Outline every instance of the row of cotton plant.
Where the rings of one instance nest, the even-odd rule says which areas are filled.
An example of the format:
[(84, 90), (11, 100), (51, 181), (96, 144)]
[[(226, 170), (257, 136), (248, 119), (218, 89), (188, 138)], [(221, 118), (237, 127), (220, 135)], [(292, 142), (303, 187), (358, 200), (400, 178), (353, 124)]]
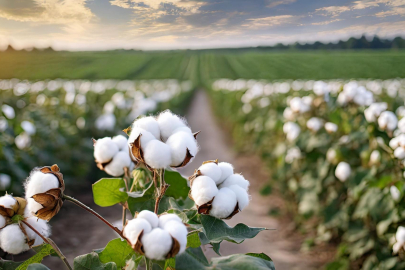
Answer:
[(101, 226), (106, 225), (115, 232), (117, 238), (110, 241), (105, 248), (74, 258), (74, 268), (99, 269), (137, 269), (141, 267), (148, 269), (223, 269), (275, 269), (274, 264), (268, 256), (263, 253), (234, 254), (230, 256), (215, 258), (209, 263), (202, 250), (203, 245), (211, 245), (218, 254), (222, 240), (238, 243), (253, 237), (266, 228), (251, 228), (243, 224), (238, 224), (233, 228), (228, 226), (222, 219), (230, 219), (249, 204), (250, 198), (247, 192), (249, 181), (245, 180), (241, 174), (236, 173), (232, 164), (215, 160), (206, 162), (196, 169), (196, 173), (187, 179), (174, 170), (177, 168), (187, 166), (198, 153), (197, 137), (198, 133), (193, 133), (185, 120), (167, 109), (156, 116), (143, 116), (136, 119), (126, 131), (128, 136), (121, 135), (93, 140), (95, 161), (100, 169), (114, 178), (102, 178), (92, 186), (94, 200), (97, 205), (106, 207), (118, 204), (122, 206), (122, 227), (118, 228), (96, 212), (78, 200), (66, 194), (64, 176), (57, 165), (34, 168), (24, 183), (25, 198), (15, 197), (7, 194), (0, 198), (0, 247), (6, 254), (19, 254), (35, 247), (38, 252), (34, 257), (23, 262), (0, 260), (0, 266), (5, 264), (28, 268), (30, 264), (41, 262), (43, 258), (55, 252), (68, 269), (73, 269), (70, 262), (66, 259), (56, 243), (49, 238), (51, 233), (47, 222), (60, 213), (65, 202), (71, 202), (98, 218)]
[(405, 265), (404, 234), (401, 226), (405, 221), (405, 215), (401, 209), (405, 206), (404, 195), (404, 167), (405, 163), (404, 112), (405, 79), (383, 80), (366, 80), (296, 81), (272, 82), (249, 80), (234, 80), (223, 79), (214, 82), (212, 94), (218, 113), (232, 124), (234, 139), (238, 148), (244, 151), (254, 151), (264, 158), (272, 171), (272, 180), (269, 184), (283, 193), (292, 201), (303, 220), (313, 216), (319, 220), (312, 242), (317, 243), (332, 241), (339, 243), (341, 251), (333, 265), (349, 265), (353, 268), (372, 269), (402, 269)]

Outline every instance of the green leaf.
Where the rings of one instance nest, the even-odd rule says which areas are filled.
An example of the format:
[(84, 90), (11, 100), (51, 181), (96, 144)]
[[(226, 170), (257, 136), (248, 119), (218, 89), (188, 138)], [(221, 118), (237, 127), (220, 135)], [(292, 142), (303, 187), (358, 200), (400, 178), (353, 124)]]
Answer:
[(191, 269), (196, 270), (204, 270), (209, 265), (208, 261), (203, 252), (200, 246), (197, 248), (188, 248), (185, 252), (181, 254), (176, 257), (176, 264), (175, 269), (178, 270), (187, 270)]
[(49, 268), (42, 264), (36, 263), (29, 265), (27, 269), (28, 270), (50, 270)]
[(259, 256), (254, 256), (242, 254), (231, 255), (226, 257), (212, 258), (212, 265), (214, 269), (229, 270), (261, 270), (270, 269), (275, 270), (274, 264), (268, 256), (264, 254), (254, 254)]
[(128, 201), (128, 205), (129, 209), (134, 216), (135, 212), (139, 212), (143, 210), (149, 210), (153, 211), (154, 209), (154, 203), (155, 203), (153, 195), (154, 195), (154, 186), (152, 181), (143, 191), (140, 191), (128, 193), (129, 196)]
[(91, 253), (79, 256), (74, 259), (74, 266), (73, 266), (75, 270), (117, 270), (117, 266), (114, 262), (110, 262), (106, 264), (103, 264), (100, 260), (98, 254), (94, 252)]
[(129, 262), (125, 265), (125, 270), (137, 270), (139, 265), (140, 265), (141, 261), (145, 259), (145, 257), (143, 256), (139, 256), (133, 255)]
[(2, 260), (0, 257), (0, 270), (14, 270), (21, 264), (23, 263), (21, 262), (17, 262), (5, 260)]
[(203, 226), (206, 235), (208, 239), (211, 243), (219, 243), (224, 240), (231, 242), (240, 244), (246, 239), (250, 238), (254, 238), (260, 231), (266, 230), (266, 228), (252, 228), (240, 223), (236, 225), (236, 226), (232, 228), (227, 225), (224, 221), (207, 215), (201, 215), (201, 222)]
[(48, 244), (43, 244), (36, 254), (27, 260), (20, 264), (17, 270), (26, 270), (30, 264), (37, 263), (41, 263), (44, 257), (50, 255), (53, 250), (52, 246)]
[(107, 244), (107, 245), (103, 251), (98, 254), (99, 258), (102, 263), (114, 262), (117, 266), (118, 268), (122, 268), (126, 265), (126, 261), (130, 258), (135, 254), (134, 250), (128, 244), (126, 241), (119, 238), (116, 239), (112, 240)]
[(127, 201), (128, 197), (127, 193), (122, 191), (125, 187), (125, 183), (123, 179), (119, 178), (103, 178), (92, 185), (94, 200), (97, 205), (104, 207), (112, 206), (118, 203)]
[(188, 194), (190, 189), (187, 184), (187, 179), (181, 176), (181, 174), (177, 172), (171, 171), (167, 171), (166, 169), (165, 173), (164, 178), (165, 176), (165, 182), (170, 185), (165, 194), (166, 196), (171, 197), (178, 199), (182, 198), (184, 199), (188, 197)]
[(193, 248), (197, 248), (197, 247), (201, 246), (201, 242), (199, 236), (199, 231), (192, 231), (194, 232), (190, 232), (187, 237), (187, 248), (189, 247)]
[(260, 258), (265, 260), (272, 261), (272, 259), (267, 255), (263, 253), (247, 253), (246, 255)]
[(176, 260), (175, 258), (171, 258), (167, 260), (166, 259), (164, 269), (166, 270), (171, 269), (175, 269), (176, 264)]

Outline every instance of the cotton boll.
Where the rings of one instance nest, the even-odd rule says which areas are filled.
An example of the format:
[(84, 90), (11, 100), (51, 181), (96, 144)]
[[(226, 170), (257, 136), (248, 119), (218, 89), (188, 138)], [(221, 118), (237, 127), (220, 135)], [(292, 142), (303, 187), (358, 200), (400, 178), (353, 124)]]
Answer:
[[(31, 226), (45, 237), (49, 237), (50, 235), (50, 228), (48, 224), (45, 220), (39, 219), (36, 217), (31, 217), (26, 219), (26, 222), (31, 225)], [(43, 239), (26, 225), (24, 223), (24, 228), (30, 240), (35, 240), (33, 246), (37, 246), (43, 243)]]
[(164, 229), (166, 231), (174, 238), (179, 242), (180, 246), (179, 254), (183, 253), (186, 249), (187, 245), (187, 236), (188, 232), (186, 226), (182, 223), (177, 222), (177, 221), (173, 220), (169, 221), (165, 224)]
[(403, 160), (401, 159), (405, 159), (405, 149), (403, 147), (399, 147), (395, 149), (394, 152), (394, 156), (397, 158)]
[(147, 234), (144, 234), (141, 240), (145, 252), (145, 256), (150, 259), (161, 260), (165, 260), (167, 255), (172, 248), (173, 242), (171, 235), (166, 231), (160, 228), (156, 228)]
[(174, 134), (178, 132), (185, 132), (191, 134), (193, 134), (190, 128), (186, 126), (182, 126), (184, 127), (175, 128), (177, 129), (173, 130), (173, 134)]
[(233, 185), (228, 187), (235, 193), (239, 208), (241, 210), (248, 206), (250, 199), (248, 194), (246, 190), (237, 185)]
[(373, 150), (371, 154), (370, 155), (370, 163), (373, 164), (377, 164), (379, 163), (381, 159), (381, 155), (379, 151), (377, 150)]
[(138, 217), (135, 219), (133, 219), (129, 221), (128, 222), (124, 229), (123, 233), (124, 237), (126, 237), (131, 244), (135, 244), (138, 238), (139, 234), (143, 231), (143, 235), (150, 233), (152, 230), (151, 224), (145, 219), (143, 219)]
[(294, 141), (299, 136), (300, 132), (301, 131), (299, 125), (293, 122), (288, 122), (283, 125), (283, 131), (286, 135), (288, 141)]
[(110, 163), (104, 167), (104, 171), (108, 174), (112, 176), (117, 177), (122, 175), (125, 173), (124, 168), (129, 168), (132, 162), (128, 152), (126, 151), (120, 151), (115, 155)]
[(345, 162), (340, 162), (336, 168), (335, 172), (335, 176), (341, 181), (344, 182), (349, 178), (351, 173), (351, 169), (349, 164)]
[(181, 127), (187, 126), (183, 120), (181, 118), (167, 110), (158, 115), (157, 121), (159, 125), (160, 128), (161, 138), (165, 143), (169, 137), (173, 134), (174, 130), (175, 130)]
[(404, 244), (405, 242), (405, 227), (401, 226), (399, 226), (396, 233), (395, 237), (396, 237), (397, 242)]
[(398, 121), (398, 129), (403, 133), (405, 133), (405, 118), (402, 118), (402, 119)]
[(249, 185), (250, 185), (249, 181), (245, 179), (242, 175), (238, 174), (233, 174), (224, 181), (220, 186), (220, 188), (227, 187), (229, 187), (233, 185), (237, 185), (246, 190), (248, 190)]
[(295, 117), (294, 113), (290, 107), (286, 107), (283, 113), (283, 117), (287, 120), (289, 121), (293, 121), (295, 118)]
[(151, 133), (143, 129), (139, 128), (133, 128), (131, 131), (131, 133), (128, 140), (128, 144), (130, 147), (130, 144), (135, 142), (136, 139), (140, 136), (141, 136), (140, 139), (141, 148), (144, 150), (147, 145), (150, 141), (157, 140)]
[(234, 170), (233, 166), (229, 163), (224, 162), (220, 162), (218, 165), (218, 166), (221, 170), (221, 176), (217, 184), (221, 184), (227, 178), (233, 174), (234, 174)]
[(204, 175), (209, 177), (218, 185), (221, 181), (220, 182), (222, 172), (218, 165), (217, 164), (213, 162), (208, 162), (210, 163), (206, 163), (199, 167), (198, 170)]
[(397, 126), (398, 121), (396, 116), (393, 112), (389, 111), (386, 111), (382, 112), (378, 119), (378, 124), (380, 128), (384, 130), (393, 131)]
[(212, 200), (214, 196), (218, 193), (218, 189), (215, 183), (210, 177), (206, 176), (199, 176), (193, 180), (193, 183), (191, 189), (191, 195), (194, 200), (196, 204), (200, 206)]
[(171, 158), (171, 150), (169, 146), (162, 142), (157, 140), (153, 140), (148, 143), (144, 149), (144, 159), (146, 163), (146, 164), (155, 169), (159, 169), (169, 167), (172, 161)]
[(6, 207), (4, 208), (8, 208), (11, 209), (16, 203), (17, 202), (15, 198), (14, 198), (10, 195), (6, 194), (5, 196), (0, 197), (0, 205)]
[(157, 139), (159, 140), (161, 136), (160, 132), (161, 133), (159, 125), (155, 118), (151, 116), (147, 117), (144, 117), (139, 119), (134, 122), (131, 128), (133, 128), (131, 129), (140, 128), (149, 132)]
[(396, 149), (399, 145), (399, 137), (394, 137), (394, 138), (390, 140), (389, 145), (392, 149)]
[(164, 214), (159, 217), (159, 227), (163, 229), (165, 228), (166, 224), (170, 222), (171, 221), (175, 221), (182, 224), (183, 223), (181, 219), (181, 218), (174, 214)]
[(112, 140), (118, 147), (118, 148), (120, 151), (129, 149), (128, 148), (128, 140), (125, 136), (121, 135), (118, 135), (114, 137), (113, 136)]
[(110, 137), (106, 137), (101, 139), (97, 140), (94, 146), (94, 156), (97, 162), (104, 163), (108, 162), (109, 161), (119, 152), (119, 148)]
[(400, 198), (401, 194), (399, 190), (396, 186), (391, 186), (390, 189), (390, 193), (392, 197), (395, 201), (398, 201)]
[(331, 122), (326, 122), (324, 126), (326, 131), (329, 133), (335, 133), (337, 131), (338, 127), (337, 125)]
[(308, 120), (306, 125), (308, 126), (306, 127), (312, 131), (317, 132), (322, 126), (322, 121), (321, 119), (316, 117), (313, 117)]
[(26, 238), (19, 226), (20, 225), (14, 224), (12, 224), (7, 226), (0, 231), (0, 239), (1, 247), (5, 252), (16, 255), (17, 254), (21, 253), (29, 249), (29, 247), (27, 243), (26, 242)]
[(147, 220), (153, 228), (159, 227), (158, 226), (159, 222), (159, 218), (158, 217), (154, 212), (147, 210), (142, 210), (137, 216), (137, 218), (141, 218)]
[(61, 187), (58, 178), (54, 175), (49, 173), (45, 174), (37, 170), (31, 171), (31, 173), (25, 184), (25, 196), (28, 203), (27, 208), (33, 213), (35, 213), (42, 208), (41, 204), (37, 203), (32, 197), (33, 196), (40, 193), (44, 193), (52, 189)]
[(198, 151), (198, 146), (196, 141), (192, 134), (184, 131), (180, 131), (175, 133), (169, 137), (166, 143), (171, 149), (171, 166), (178, 166), (182, 164), (186, 157), (188, 148), (190, 154), (195, 157)]
[(236, 194), (229, 188), (225, 187), (222, 187), (218, 192), (213, 201), (211, 210), (210, 211), (210, 215), (220, 219), (229, 217), (235, 209), (237, 202)]
[(5, 228), (6, 222), (5, 216), (4, 218), (1, 214), (0, 217), (0, 231), (4, 226)]

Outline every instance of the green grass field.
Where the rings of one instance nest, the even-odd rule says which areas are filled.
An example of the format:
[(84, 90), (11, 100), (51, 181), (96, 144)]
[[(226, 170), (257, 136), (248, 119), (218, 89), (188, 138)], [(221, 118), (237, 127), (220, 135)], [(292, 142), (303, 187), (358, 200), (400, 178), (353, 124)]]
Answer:
[(92, 52), (43, 52), (9, 51), (0, 53), (0, 78), (16, 78), (34, 80), (59, 78), (74, 79), (164, 79), (168, 78), (185, 79), (190, 79), (199, 84), (208, 80), (219, 78), (236, 78), (277, 80), (288, 79), (337, 79), (366, 78), (385, 79), (405, 76), (405, 51), (311, 51), (265, 52), (246, 51), (242, 52), (234, 51), (230, 52), (210, 50), (211, 51), (188, 51), (154, 52), (122, 51)]

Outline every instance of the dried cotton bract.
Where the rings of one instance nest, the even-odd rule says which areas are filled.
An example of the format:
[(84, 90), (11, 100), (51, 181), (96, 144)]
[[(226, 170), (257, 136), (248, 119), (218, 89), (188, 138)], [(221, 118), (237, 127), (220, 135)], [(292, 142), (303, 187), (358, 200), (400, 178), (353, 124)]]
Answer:
[(235, 174), (231, 164), (224, 162), (219, 163), (216, 159), (215, 161), (207, 161), (195, 171), (194, 175), (189, 177), (191, 189), (190, 192), (189, 197), (195, 201), (199, 214), (208, 214), (217, 218), (224, 219), (229, 219), (242, 210), (249, 204), (250, 198), (248, 194), (249, 181), (247, 181), (241, 174)]
[(154, 213), (145, 209), (139, 213), (135, 219), (129, 220), (123, 230), (123, 234), (134, 250), (150, 259), (159, 260), (163, 260), (168, 259), (184, 252), (187, 245), (187, 229), (178, 216), (173, 214), (163, 214), (159, 217)]
[(182, 167), (186, 165), (194, 158), (198, 151), (198, 145), (196, 139), (197, 133), (193, 134), (183, 119), (167, 110), (159, 114), (156, 118), (151, 116), (142, 118), (135, 120), (131, 127), (128, 129), (129, 137), (128, 143), (130, 148), (130, 152), (132, 156), (136, 161), (144, 163), (151, 169), (163, 169), (169, 167)]

